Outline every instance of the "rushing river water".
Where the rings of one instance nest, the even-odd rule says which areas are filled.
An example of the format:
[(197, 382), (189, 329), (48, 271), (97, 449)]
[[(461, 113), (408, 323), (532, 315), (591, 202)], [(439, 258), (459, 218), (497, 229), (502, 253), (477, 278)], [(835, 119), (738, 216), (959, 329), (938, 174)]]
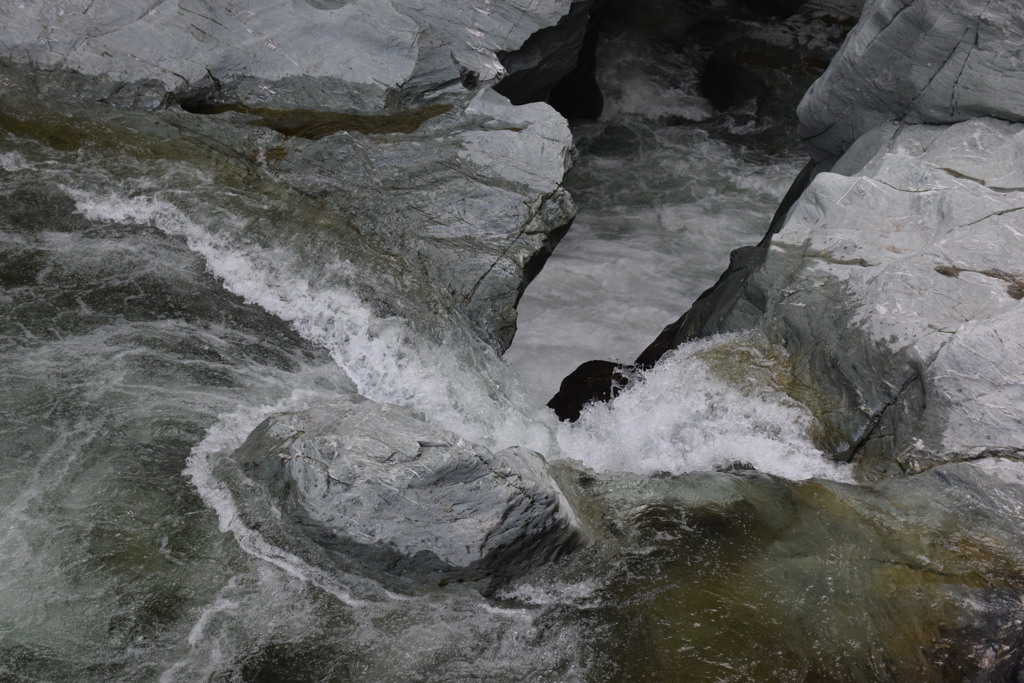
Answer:
[[(0, 679), (15, 681), (391, 681), (824, 680), (935, 679), (945, 636), (943, 614), (978, 596), (967, 589), (949, 595), (927, 585), (908, 595), (898, 589), (952, 568), (933, 556), (938, 529), (922, 523), (908, 541), (874, 493), (858, 493), (847, 467), (831, 463), (805, 436), (811, 418), (776, 383), (783, 359), (756, 340), (739, 336), (697, 343), (674, 354), (610, 406), (594, 406), (576, 426), (559, 425), (543, 405), (561, 377), (586, 358), (630, 359), (718, 275), (731, 248), (757, 240), (802, 160), (789, 147), (764, 143), (764, 132), (716, 114), (694, 93), (695, 53), (656, 53), (622, 35), (605, 118), (576, 128), (582, 152), (568, 184), (582, 208), (578, 222), (523, 302), (525, 320), (508, 364), (471, 336), (457, 318), (419, 319), (387, 313), (414, 310), (419, 285), (402, 281), (392, 257), (368, 252), (320, 204), (251, 179), (229, 181), (205, 160), (150, 158), (107, 144), (71, 144), (9, 130), (0, 136), (0, 377)], [(214, 466), (266, 415), (351, 391), (409, 407), (448, 429), (495, 448), (522, 443), (554, 460), (596, 534), (594, 545), (511, 584), (490, 599), (459, 587), (397, 593), (364, 576), (325, 572), (274, 546), (242, 521)], [(1011, 600), (993, 587), (985, 600)], [(907, 510), (930, 503), (907, 496)], [(722, 472), (737, 462), (757, 469)]]

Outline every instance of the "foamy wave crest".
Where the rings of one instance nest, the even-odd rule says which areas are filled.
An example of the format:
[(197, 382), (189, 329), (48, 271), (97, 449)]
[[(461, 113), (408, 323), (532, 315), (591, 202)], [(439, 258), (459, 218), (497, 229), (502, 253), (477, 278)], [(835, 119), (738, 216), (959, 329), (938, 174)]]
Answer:
[(32, 166), (23, 155), (17, 152), (10, 152), (8, 153), (0, 153), (0, 169), (9, 172), (17, 172), (31, 168)]
[(193, 450), (184, 473), (192, 480), (205, 503), (218, 514), (220, 531), (233, 534), (241, 548), (247, 553), (273, 565), (291, 575), (317, 586), (340, 601), (351, 606), (366, 605), (366, 601), (352, 595), (351, 591), (335, 577), (266, 541), (259, 532), (245, 525), (230, 491), (213, 473), (214, 461), (218, 458), (237, 449), (244, 441), (252, 428), (271, 413), (294, 409), (311, 396), (310, 392), (298, 391), (287, 400), (272, 405), (244, 407), (232, 413), (221, 415), (218, 423), (207, 432), (206, 436)]
[(76, 202), (77, 210), (92, 220), (127, 222), (151, 225), (167, 233), (185, 238), (189, 248), (203, 256), (212, 274), (221, 279), (227, 289), (288, 322), (305, 338), (327, 349), (337, 364), (353, 379), (359, 393), (373, 400), (405, 406), (448, 429), (489, 446), (519, 444), (545, 451), (551, 444), (550, 429), (536, 422), (526, 409), (514, 373), (491, 352), (470, 347), (468, 338), (446, 345), (432, 343), (417, 336), (402, 318), (379, 316), (346, 285), (360, 275), (350, 262), (318, 252), (315, 270), (308, 257), (286, 247), (259, 245), (244, 236), (249, 233), (245, 217), (219, 212), (216, 216), (217, 232), (189, 216), (173, 202), (155, 196), (125, 196), (117, 193), (97, 194), (66, 186), (65, 190)]
[(795, 480), (822, 478), (844, 481), (852, 480), (848, 467), (831, 462), (810, 442), (807, 431), (812, 419), (810, 412), (780, 392), (757, 383), (756, 388), (733, 385), (716, 375), (701, 354), (716, 345), (736, 340), (733, 336), (691, 343), (663, 359), (655, 369), (638, 375), (611, 403), (595, 403), (585, 408), (579, 422), (561, 427), (558, 435), (562, 456), (577, 460), (599, 471), (629, 471), (639, 473), (705, 471), (729, 466), (737, 462), (751, 465), (757, 470)]
[(663, 85), (638, 75), (625, 81), (620, 86), (621, 90), (616, 97), (609, 97), (606, 103), (605, 117), (612, 117), (624, 115), (634, 115), (652, 119), (672, 117), (684, 120), (698, 122), (707, 120), (714, 115), (714, 109), (707, 99), (677, 88), (667, 88)]

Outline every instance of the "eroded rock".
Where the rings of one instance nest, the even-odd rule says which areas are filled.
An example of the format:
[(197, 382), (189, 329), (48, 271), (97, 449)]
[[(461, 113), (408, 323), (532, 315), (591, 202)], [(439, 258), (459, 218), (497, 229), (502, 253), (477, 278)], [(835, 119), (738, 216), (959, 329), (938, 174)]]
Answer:
[(1020, 46), (1024, 41), (1024, 17), (1018, 3), (1008, 0), (966, 0), (958, 3), (941, 0), (875, 0), (866, 6), (862, 17), (831, 64), (826, 74), (810, 88), (799, 109), (801, 135), (810, 142), (812, 153), (819, 159), (838, 157), (859, 137), (892, 117), (912, 123), (953, 123), (975, 117), (990, 116), (1015, 121), (1024, 120), (1024, 92), (1019, 86), (1019, 77), (1024, 61)]
[(270, 1), (149, 0), (144, 2), (73, 0), (48, 0), (44, 2), (6, 3), (0, 9), (0, 55), (44, 69), (70, 70), (94, 77), (103, 85), (81, 93), (96, 100), (142, 82), (171, 95), (188, 96), (198, 92), (252, 106), (354, 110), (378, 110), (397, 99), (406, 101), (448, 88), (461, 89), (469, 73), (475, 82), (488, 83), (506, 74), (496, 52), (517, 49), (535, 31), (554, 24), (569, 11), (570, 0), (546, 0), (540, 3), (491, 3), (486, 0), (447, 2), (358, 0)]
[(487, 588), (560, 556), (587, 542), (585, 530), (539, 454), (517, 446), (493, 453), (414, 417), (407, 410), (354, 396), (327, 403), (303, 412), (273, 415), (257, 427), (233, 456), (258, 487), (254, 491), (269, 496), (292, 533), (301, 533), (346, 567), (354, 562), (363, 569), (418, 581), (438, 582), (467, 581)]
[[(254, 170), (309, 196), (324, 198), (358, 232), (442, 292), (477, 335), (500, 353), (512, 342), (518, 298), (571, 223), (576, 208), (560, 184), (569, 164), (573, 138), (563, 118), (544, 103), (515, 107), (488, 87), (508, 75), (497, 54), (517, 49), (540, 28), (553, 27), (570, 10), (571, 0), (519, 3), (347, 0), (224, 2), (150, 0), (144, 3), (49, 0), (2, 5), (0, 14), (0, 83), (9, 115), (30, 121), (36, 114), (19, 111), (14, 101), (29, 93), (42, 101), (63, 100), (67, 107), (113, 105), (122, 110), (147, 113), (178, 126), (182, 110), (195, 114), (196, 121), (186, 123), (201, 155), (211, 148), (254, 161)], [(370, 303), (389, 313), (395, 307), (377, 297)], [(555, 61), (573, 61), (574, 55), (561, 53)], [(534, 49), (537, 61), (552, 57)]]
[(858, 142), (829, 173), (820, 173), (794, 206), (768, 252), (765, 263), (750, 280), (740, 302), (718, 327), (719, 332), (745, 327), (752, 321), (789, 349), (798, 380), (816, 388), (815, 407), (825, 425), (819, 437), (827, 447), (842, 458), (861, 458), (884, 470), (892, 457), (913, 471), (948, 460), (971, 459), (991, 454), (1013, 455), (1024, 451), (1024, 426), (1016, 407), (1024, 403), (1024, 309), (1020, 304), (1024, 273), (1018, 255), (1024, 251), (1024, 189), (1012, 160), (1024, 155), (1024, 126), (990, 119), (976, 119), (949, 127), (886, 124)]

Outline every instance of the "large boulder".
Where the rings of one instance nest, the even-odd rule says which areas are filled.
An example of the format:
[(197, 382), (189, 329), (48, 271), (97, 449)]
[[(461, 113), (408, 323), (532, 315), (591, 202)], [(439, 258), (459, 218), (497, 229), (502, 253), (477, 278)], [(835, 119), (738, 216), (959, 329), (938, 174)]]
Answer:
[(1003, 119), (1022, 120), (1024, 105), (1013, 87), (1023, 22), (1011, 3), (952, 3), (877, 0), (866, 5), (862, 19), (826, 73), (808, 93), (799, 113), (815, 157), (789, 193), (761, 244), (738, 250), (722, 279), (637, 359), (644, 367), (684, 341), (716, 333), (756, 328), (789, 351), (792, 374), (791, 392), (819, 415), (818, 442), (840, 459), (859, 461), (866, 476), (896, 471), (919, 472), (944, 462), (1024, 454), (1024, 424), (1016, 408), (1024, 399), (1024, 308), (1024, 273), (1019, 258), (1024, 249), (1024, 178), (1019, 169), (1024, 153), (1024, 126)]
[(707, 298), (716, 304), (709, 313), (697, 307), (666, 331), (670, 347), (694, 337), (755, 327), (789, 350), (794, 394), (809, 404), (819, 417), (818, 441), (839, 459), (861, 461), (865, 474), (888, 472), (896, 465), (913, 473), (940, 463), (998, 455), (1018, 457), (1024, 452), (1024, 424), (1015, 408), (1024, 401), (1024, 308), (1024, 272), (1018, 255), (1024, 250), (1024, 179), (1017, 168), (1024, 151), (1024, 126), (991, 119), (976, 119), (952, 126), (884, 124), (862, 138), (827, 172), (819, 172), (790, 210), (774, 236), (759, 247), (750, 268), (730, 270)]
[[(256, 495), (267, 494), (288, 525), (323, 549), (343, 567), (352, 566), (423, 582), (467, 581), (488, 589), (586, 543), (586, 532), (539, 454), (517, 446), (493, 453), (423, 421), (400, 408), (352, 396), (305, 411), (273, 415), (258, 426), (233, 456), (258, 488)], [(262, 525), (279, 516), (273, 512), (258, 522)]]
[(1024, 424), (1015, 408), (1024, 402), (1024, 270), (1019, 256), (1024, 250), (1024, 180), (1017, 166), (1024, 151), (1024, 126), (991, 119), (976, 119), (949, 127), (884, 125), (859, 141), (828, 173), (820, 173), (801, 197), (773, 241), (764, 265), (750, 280), (744, 295), (719, 330), (758, 325), (789, 348), (798, 380), (814, 387), (826, 445), (840, 457), (884, 461), (893, 456), (910, 469), (945, 461), (1024, 452)]
[[(546, 104), (515, 107), (487, 86), (508, 75), (497, 54), (519, 49), (531, 34), (554, 25), (570, 10), (570, 0), (489, 4), (486, 0), (432, 3), (415, 0), (291, 0), (287, 2), (93, 2), (73, 0), (0, 5), (0, 91), (4, 92), (5, 114), (31, 125), (61, 127), (75, 128), (91, 120), (127, 127), (126, 138), (155, 126), (183, 130), (201, 156), (217, 151), (251, 161), (251, 171), (329, 204), (353, 230), (438, 292), (481, 338), (501, 353), (512, 342), (518, 298), (571, 223), (576, 208), (560, 184), (571, 160), (572, 135), (564, 119)], [(371, 304), (390, 314), (394, 293), (366, 292)], [(321, 248), (347, 254), (346, 246), (325, 244)], [(150, 114), (154, 125), (132, 116), (129, 112)], [(96, 109), (111, 105), (119, 110), (106, 115)]]
[(266, 159), (266, 170), (276, 178), (300, 190), (312, 190), (339, 209), (369, 239), (377, 243), (381, 251), (400, 251), (404, 259), (445, 290), (481, 337), (503, 352), (511, 342), (516, 328), (516, 305), (525, 289), (571, 224), (576, 208), (561, 182), (571, 163), (572, 136), (566, 121), (548, 105), (537, 103), (515, 107), (493, 90), (483, 89), (462, 105), (425, 122), (414, 132), (365, 135), (354, 132), (311, 141), (293, 139), (284, 144), (285, 154)]
[(362, 110), (380, 109), (396, 100), (407, 100), (454, 85), (493, 81), (506, 73), (496, 53), (516, 49), (535, 31), (554, 24), (569, 11), (570, 0), (492, 3), (487, 0), (462, 0), (440, 3), (421, 0), (225, 0), (159, 0), (135, 1), (48, 0), (41, 2), (10, 2), (0, 7), (0, 55), (44, 69), (69, 70), (96, 77), (97, 83), (86, 93), (93, 98), (112, 96), (122, 89), (144, 87), (184, 98), (199, 91), (215, 91), (218, 97), (254, 106)]
[(824, 76), (811, 87), (799, 109), (801, 135), (808, 140), (816, 159), (837, 158), (859, 137), (891, 117), (914, 123), (951, 123), (985, 115), (1015, 121), (1024, 121), (1024, 90), (1020, 86), (1020, 74), (1024, 66), (1024, 16), (1019, 3), (1012, 0), (871, 0), (864, 9), (862, 19), (849, 36)]

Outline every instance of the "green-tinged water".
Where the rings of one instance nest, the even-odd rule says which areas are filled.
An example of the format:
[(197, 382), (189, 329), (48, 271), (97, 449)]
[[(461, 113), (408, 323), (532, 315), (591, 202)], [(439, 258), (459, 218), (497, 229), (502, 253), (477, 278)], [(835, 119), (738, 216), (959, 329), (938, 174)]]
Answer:
[[(850, 467), (833, 463), (807, 437), (812, 414), (787, 394), (785, 357), (761, 339), (738, 335), (682, 348), (608, 406), (591, 407), (575, 427), (558, 425), (512, 368), (476, 339), (443, 294), (405, 265), (399, 250), (383, 254), (316, 197), (283, 188), (263, 164), (269, 149), (242, 154), (183, 112), (138, 115), (82, 105), (32, 103), (12, 101), (0, 121), (0, 681), (908, 681), (1016, 680), (1022, 658), (1024, 477), (1018, 464), (992, 459), (946, 466), (904, 479), (858, 484)], [(521, 443), (546, 454), (595, 538), (591, 546), (516, 580), (488, 598), (462, 586), (387, 588), (374, 577), (311, 566), (262, 534), (218, 475), (218, 465), (270, 411), (295, 409), (353, 391), (399, 405), (491, 448)], [(714, 198), (695, 184), (673, 193), (670, 173), (689, 173), (701, 163), (671, 164), (664, 154), (630, 152), (663, 141), (655, 121), (587, 128), (577, 194), (608, 217), (583, 233), (582, 253), (608, 252), (602, 240), (628, 235), (631, 223), (668, 226), (668, 243), (647, 232), (634, 253), (658, 259), (670, 250), (712, 214), (740, 217), (743, 230), (768, 219), (794, 160), (785, 152), (755, 153), (672, 122), (673, 152), (716, 161), (722, 173), (709, 175)], [(651, 207), (599, 186), (619, 167), (631, 172)], [(549, 297), (552, 316), (569, 326), (578, 313), (574, 297)], [(688, 254), (690, 261), (718, 261), (727, 220), (712, 231), (708, 255)], [(606, 280), (606, 262), (573, 265), (586, 282)], [(658, 329), (670, 303), (656, 302), (649, 311)], [(530, 355), (558, 345), (540, 333)]]

